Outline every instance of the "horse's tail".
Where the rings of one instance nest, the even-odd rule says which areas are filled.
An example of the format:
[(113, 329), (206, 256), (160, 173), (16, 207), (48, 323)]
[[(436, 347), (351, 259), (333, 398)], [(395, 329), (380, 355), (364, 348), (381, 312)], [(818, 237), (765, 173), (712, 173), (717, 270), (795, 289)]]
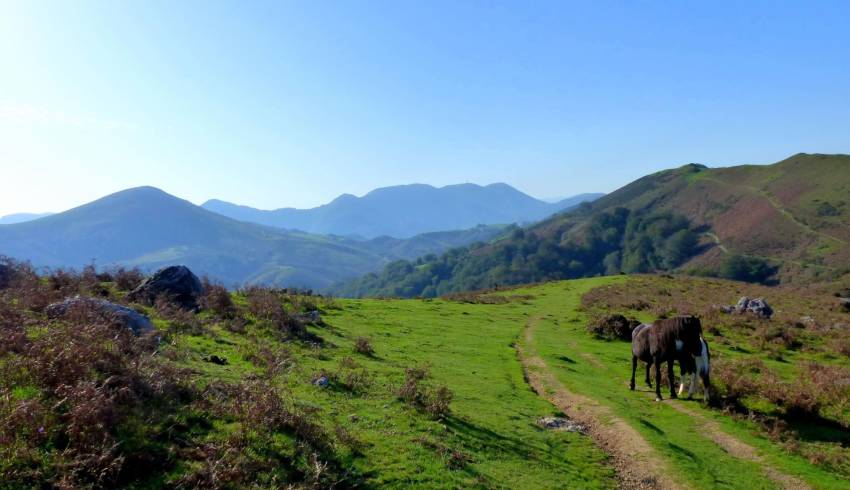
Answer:
[(631, 333), (631, 339), (633, 342), (639, 332), (649, 327), (650, 325), (651, 324), (642, 323), (633, 329)]

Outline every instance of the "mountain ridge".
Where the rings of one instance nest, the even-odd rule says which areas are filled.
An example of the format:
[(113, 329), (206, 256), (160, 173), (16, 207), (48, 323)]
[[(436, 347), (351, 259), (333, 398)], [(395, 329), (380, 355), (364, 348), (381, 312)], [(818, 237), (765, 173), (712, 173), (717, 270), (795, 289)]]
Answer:
[(336, 236), (324, 236), (289, 231), (240, 221), (209, 211), (154, 187), (144, 186), (123, 190), (69, 210), (34, 221), (0, 226), (0, 254), (31, 262), (37, 266), (58, 267), (81, 267), (94, 261), (101, 266), (113, 265), (138, 266), (147, 270), (180, 262), (229, 285), (259, 282), (275, 285), (320, 288), (347, 277), (351, 278), (379, 268), (390, 260), (441, 251), (475, 241), (487, 241), (502, 232), (502, 227), (495, 226), (418, 236), (403, 240), (357, 240)]
[(526, 223), (537, 221), (585, 201), (596, 199), (603, 194), (588, 193), (570, 197), (555, 203), (548, 203), (529, 196), (504, 183), (494, 183), (483, 186), (469, 183), (437, 187), (426, 184), (411, 184), (378, 188), (358, 197), (351, 194), (343, 194), (325, 204), (313, 208), (299, 209), (290, 207), (264, 210), (212, 198), (202, 204), (204, 208), (235, 219), (286, 229), (295, 229), (312, 233), (373, 238), (385, 235), (397, 238), (407, 238), (420, 234), (448, 230), (468, 229), (480, 225)]

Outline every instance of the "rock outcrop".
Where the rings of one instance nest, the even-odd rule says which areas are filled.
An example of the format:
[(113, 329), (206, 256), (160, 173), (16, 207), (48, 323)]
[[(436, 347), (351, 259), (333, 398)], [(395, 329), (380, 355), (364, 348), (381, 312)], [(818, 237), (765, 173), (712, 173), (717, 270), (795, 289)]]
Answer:
[(733, 313), (742, 314), (747, 313), (752, 314), (761, 318), (769, 319), (774, 312), (765, 299), (759, 298), (751, 299), (747, 297), (741, 297), (735, 306), (726, 306), (721, 308), (722, 311), (726, 313)]
[(76, 296), (60, 302), (51, 304), (45, 310), (49, 318), (61, 318), (75, 311), (83, 313), (88, 312), (94, 313), (105, 320), (113, 322), (132, 331), (135, 336), (154, 330), (154, 326), (148, 317), (130, 308), (101, 299)]
[(152, 304), (158, 297), (165, 297), (186, 309), (197, 309), (199, 299), (204, 291), (202, 283), (197, 276), (184, 266), (169, 266), (158, 271), (153, 275), (147, 278), (135, 289), (130, 293), (129, 297), (132, 301), (136, 301), (146, 304)]

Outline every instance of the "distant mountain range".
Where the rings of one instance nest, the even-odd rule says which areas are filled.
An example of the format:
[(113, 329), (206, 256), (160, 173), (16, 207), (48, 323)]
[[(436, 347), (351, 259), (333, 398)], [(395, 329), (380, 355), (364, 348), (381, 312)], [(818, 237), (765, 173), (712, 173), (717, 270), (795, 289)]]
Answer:
[(349, 279), (380, 268), (389, 261), (440, 252), (477, 241), (486, 242), (503, 233), (505, 226), (479, 226), (466, 230), (435, 232), (402, 239), (386, 237), (364, 240), (287, 231), (232, 219), (215, 213), (151, 187), (140, 187), (119, 192), (70, 210), (31, 221), (0, 226), (0, 254), (32, 262), (35, 266), (78, 267), (94, 262), (101, 267), (116, 264), (152, 269), (169, 264), (185, 264), (200, 274), (206, 274), (229, 285), (252, 283), (320, 288), (339, 280)]
[(438, 231), (468, 229), (481, 224), (525, 224), (541, 220), (555, 213), (569, 209), (581, 203), (599, 198), (603, 194), (583, 194), (552, 203), (533, 198), (506, 184), (499, 183), (485, 186), (470, 184), (453, 185), (437, 188), (429, 185), (417, 184), (378, 188), (361, 197), (344, 194), (327, 204), (311, 209), (284, 208), (273, 210), (261, 210), (213, 199), (201, 205), (206, 209), (242, 221), (310, 233), (372, 238), (383, 236), (407, 238), (420, 234)]
[(14, 213), (16, 214), (11, 214), (0, 217), (0, 225), (20, 223), (30, 221), (44, 217), (49, 216), (54, 213)]
[(709, 168), (703, 165), (690, 164), (648, 175), (574, 211), (559, 214), (489, 244), (452, 251), (432, 259), (390, 264), (385, 270), (334, 288), (335, 293), (345, 295), (426, 296), (504, 285), (607, 274), (676, 270), (748, 280), (775, 280), (800, 283), (850, 279), (850, 155), (799, 154), (772, 165), (746, 165), (724, 168)]

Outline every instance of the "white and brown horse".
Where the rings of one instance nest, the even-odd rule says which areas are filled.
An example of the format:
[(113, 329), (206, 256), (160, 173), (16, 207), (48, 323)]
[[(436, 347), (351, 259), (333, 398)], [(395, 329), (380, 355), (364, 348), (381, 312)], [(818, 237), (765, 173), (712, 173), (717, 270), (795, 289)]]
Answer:
[(690, 377), (690, 385), (688, 389), (688, 398), (691, 398), (696, 391), (698, 383), (698, 378), (702, 380), (704, 392), (704, 400), (707, 402), (710, 398), (709, 387), (710, 389), (710, 353), (707, 342), (700, 336), (701, 348), (700, 356), (693, 356), (685, 355), (680, 357), (681, 377), (681, 383), (678, 393), (680, 397), (685, 389), (687, 377)]

